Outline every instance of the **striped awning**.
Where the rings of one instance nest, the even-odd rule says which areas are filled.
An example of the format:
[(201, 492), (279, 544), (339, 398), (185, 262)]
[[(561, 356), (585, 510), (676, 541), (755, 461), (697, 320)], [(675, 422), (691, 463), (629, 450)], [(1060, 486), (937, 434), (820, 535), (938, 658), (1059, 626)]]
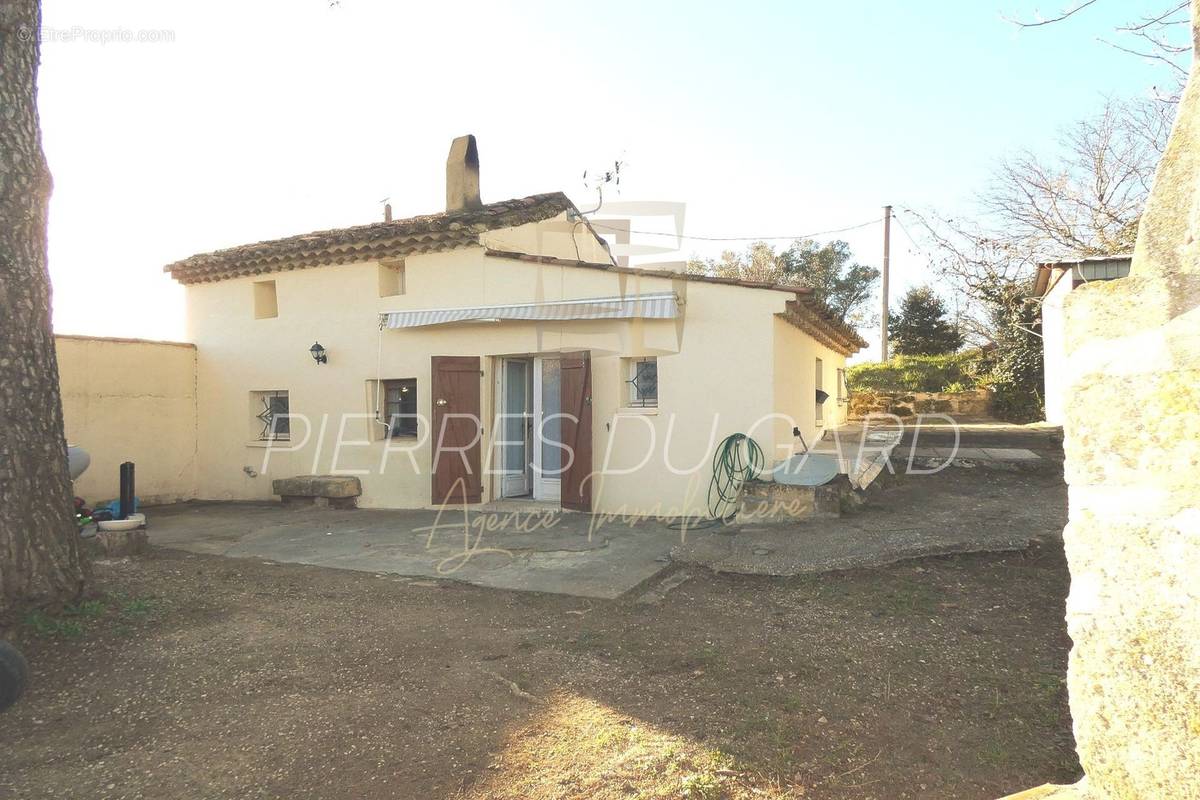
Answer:
[(544, 302), (389, 312), (381, 313), (380, 328), (412, 328), (459, 322), (512, 320), (531, 321), (556, 321), (610, 319), (675, 319), (679, 312), (678, 300), (674, 292)]

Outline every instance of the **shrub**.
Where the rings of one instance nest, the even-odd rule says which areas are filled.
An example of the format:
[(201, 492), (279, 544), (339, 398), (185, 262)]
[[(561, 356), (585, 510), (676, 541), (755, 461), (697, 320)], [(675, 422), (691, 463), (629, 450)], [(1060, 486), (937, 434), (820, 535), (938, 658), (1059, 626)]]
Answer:
[(966, 391), (977, 387), (981, 373), (980, 364), (981, 358), (978, 349), (958, 353), (935, 356), (898, 356), (886, 362), (865, 363), (850, 367), (847, 372), (847, 382), (852, 391), (918, 392)]
[(988, 357), (987, 370), (989, 387), (994, 393), (992, 406), (994, 415), (1000, 419), (1021, 423), (1044, 419), (1043, 390), (1044, 365), (1038, 306), (1027, 301), (1026, 292), (1015, 286), (1003, 286), (989, 290), (986, 298), (990, 306), (996, 346)]

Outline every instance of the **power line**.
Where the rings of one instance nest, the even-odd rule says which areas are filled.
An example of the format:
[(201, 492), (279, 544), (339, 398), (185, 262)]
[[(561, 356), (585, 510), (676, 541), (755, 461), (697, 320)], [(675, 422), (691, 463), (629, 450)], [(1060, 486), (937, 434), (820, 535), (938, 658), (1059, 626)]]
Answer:
[[(929, 260), (929, 256), (910, 233), (905, 225), (899, 215), (894, 215), (893, 217), (909, 242), (912, 244), (918, 254)], [(907, 212), (909, 210), (902, 207), (901, 210)]]
[[(627, 232), (642, 235), (650, 235), (669, 236), (673, 238), (704, 241), (723, 241), (727, 242), (740, 241), (762, 241), (792, 239), (790, 240), (808, 239), (862, 228), (882, 222), (882, 217), (857, 224), (840, 228), (796, 235), (723, 237), (679, 234), (670, 232), (656, 231), (631, 230)], [(626, 232), (626, 228), (609, 226), (592, 221), (592, 227), (614, 232)]]

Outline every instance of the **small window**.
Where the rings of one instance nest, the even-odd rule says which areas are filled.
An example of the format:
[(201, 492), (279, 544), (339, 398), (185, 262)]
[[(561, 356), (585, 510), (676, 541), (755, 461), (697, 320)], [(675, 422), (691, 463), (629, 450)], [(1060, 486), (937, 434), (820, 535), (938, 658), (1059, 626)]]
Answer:
[(848, 389), (846, 381), (846, 370), (843, 368), (838, 368), (836, 372), (837, 388), (837, 403), (844, 404), (848, 402)]
[(386, 297), (405, 294), (405, 264), (404, 260), (378, 262), (378, 285), (380, 297)]
[(657, 359), (653, 357), (627, 359), (627, 365), (626, 384), (628, 388), (627, 402), (629, 407), (638, 408), (645, 408), (658, 407), (658, 392)]
[(275, 281), (258, 281), (253, 283), (254, 299), (254, 311), (256, 319), (274, 318), (278, 316), (278, 307)]
[(402, 379), (383, 381), (383, 405), (384, 419), (387, 423), (389, 436), (393, 438), (417, 436), (417, 379)]
[(251, 404), (254, 415), (252, 423), (256, 437), (259, 441), (287, 441), (290, 437), (290, 415), (288, 391), (259, 391), (251, 393)]

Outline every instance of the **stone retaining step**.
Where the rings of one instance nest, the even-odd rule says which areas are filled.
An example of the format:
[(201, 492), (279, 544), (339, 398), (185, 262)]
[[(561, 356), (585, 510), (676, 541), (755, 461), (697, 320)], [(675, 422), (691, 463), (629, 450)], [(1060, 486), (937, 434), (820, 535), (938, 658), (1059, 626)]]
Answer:
[(355, 476), (329, 475), (304, 475), (288, 478), (272, 480), (272, 492), (280, 496), (283, 503), (292, 504), (314, 505), (319, 507), (352, 508), (356, 507), (358, 497), (362, 493), (360, 479)]

